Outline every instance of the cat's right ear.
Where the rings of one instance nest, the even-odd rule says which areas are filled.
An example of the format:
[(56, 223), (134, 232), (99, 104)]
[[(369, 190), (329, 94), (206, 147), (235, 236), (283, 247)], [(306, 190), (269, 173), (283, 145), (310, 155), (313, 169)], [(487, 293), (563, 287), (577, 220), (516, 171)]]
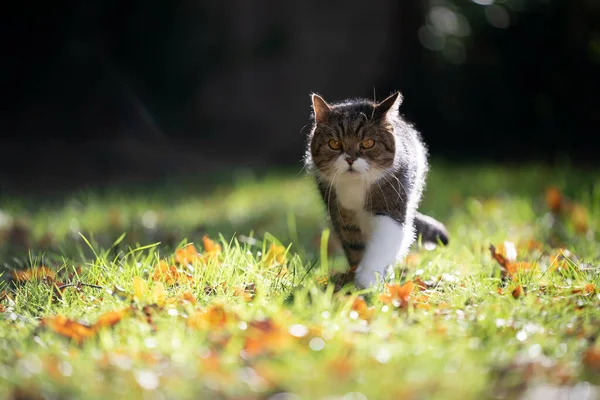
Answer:
[(315, 121), (318, 123), (322, 123), (327, 121), (329, 117), (330, 111), (331, 113), (331, 108), (323, 98), (318, 95), (313, 93), (311, 96), (313, 109), (315, 116)]

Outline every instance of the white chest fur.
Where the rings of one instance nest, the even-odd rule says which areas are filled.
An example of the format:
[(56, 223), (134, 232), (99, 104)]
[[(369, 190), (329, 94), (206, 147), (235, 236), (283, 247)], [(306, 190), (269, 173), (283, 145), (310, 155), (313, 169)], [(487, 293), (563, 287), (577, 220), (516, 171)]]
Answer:
[(359, 177), (356, 178), (348, 178), (340, 180), (336, 183), (336, 192), (340, 206), (344, 209), (354, 211), (356, 214), (356, 221), (365, 236), (370, 237), (372, 230), (373, 219), (374, 215), (371, 213), (364, 210), (369, 188), (369, 183)]
[(361, 211), (364, 209), (368, 187), (366, 180), (358, 178), (353, 178), (339, 179), (336, 183), (336, 192), (340, 205), (347, 210), (357, 211)]

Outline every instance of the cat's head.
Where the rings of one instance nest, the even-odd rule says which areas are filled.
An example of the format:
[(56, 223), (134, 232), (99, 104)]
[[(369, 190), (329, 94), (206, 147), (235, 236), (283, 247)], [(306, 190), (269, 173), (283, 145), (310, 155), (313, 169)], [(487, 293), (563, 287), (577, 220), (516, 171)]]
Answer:
[(312, 94), (314, 124), (310, 139), (308, 157), (321, 178), (331, 181), (339, 179), (363, 179), (367, 181), (375, 181), (384, 175), (394, 164), (396, 152), (396, 137), (394, 133), (394, 122), (398, 117), (398, 108), (402, 101), (402, 97), (399, 93), (395, 93), (378, 104), (368, 100), (350, 100), (335, 104), (328, 104), (322, 97)]

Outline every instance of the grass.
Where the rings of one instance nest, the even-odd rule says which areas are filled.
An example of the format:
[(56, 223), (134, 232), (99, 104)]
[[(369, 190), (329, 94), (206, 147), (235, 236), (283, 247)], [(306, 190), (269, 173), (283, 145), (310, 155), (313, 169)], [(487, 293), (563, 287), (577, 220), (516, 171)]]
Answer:
[[(0, 398), (126, 398), (349, 399), (422, 398), (445, 399), (520, 398), (568, 390), (571, 395), (598, 394), (600, 353), (594, 342), (600, 328), (599, 267), (600, 179), (592, 172), (534, 166), (505, 168), (491, 166), (459, 167), (438, 164), (433, 167), (421, 210), (444, 221), (452, 234), (449, 247), (426, 250), (417, 246), (397, 273), (397, 287), (413, 280), (425, 287), (390, 303), (377, 291), (335, 290), (332, 275), (346, 264), (333, 238), (327, 241), (325, 214), (312, 181), (293, 171), (258, 173), (250, 171), (184, 178), (150, 187), (92, 190), (63, 197), (3, 198), (0, 203), (0, 259), (4, 269), (0, 311)], [(498, 263), (490, 257), (489, 244), (499, 246), (507, 240), (515, 243), (519, 262), (512, 276), (503, 281)], [(577, 212), (560, 217), (550, 212), (543, 193), (552, 184), (578, 203)], [(205, 233), (221, 245), (222, 251), (213, 257), (194, 256), (190, 263), (175, 263), (174, 254), (187, 243), (194, 243), (200, 253), (206, 253)], [(173, 285), (165, 274), (155, 274), (160, 259), (176, 266), (181, 280)], [(17, 281), (12, 272), (45, 265), (53, 271)], [(75, 325), (83, 332), (81, 340), (68, 338), (77, 333), (51, 317), (60, 315), (89, 325)], [(55, 290), (55, 281), (87, 284)], [(98, 322), (99, 329), (87, 326), (114, 316), (113, 323)]]

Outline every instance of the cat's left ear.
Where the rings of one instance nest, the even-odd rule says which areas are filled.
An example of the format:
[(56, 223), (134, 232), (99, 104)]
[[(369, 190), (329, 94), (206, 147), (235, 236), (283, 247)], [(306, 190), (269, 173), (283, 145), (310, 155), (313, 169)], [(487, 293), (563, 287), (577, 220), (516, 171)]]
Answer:
[(311, 96), (312, 100), (313, 108), (315, 116), (316, 123), (322, 123), (327, 121), (331, 111), (331, 107), (323, 98), (318, 95), (313, 93)]
[(378, 104), (376, 106), (374, 112), (374, 116), (381, 118), (382, 117), (389, 113), (397, 114), (400, 106), (403, 100), (403, 96), (398, 92), (396, 92)]

